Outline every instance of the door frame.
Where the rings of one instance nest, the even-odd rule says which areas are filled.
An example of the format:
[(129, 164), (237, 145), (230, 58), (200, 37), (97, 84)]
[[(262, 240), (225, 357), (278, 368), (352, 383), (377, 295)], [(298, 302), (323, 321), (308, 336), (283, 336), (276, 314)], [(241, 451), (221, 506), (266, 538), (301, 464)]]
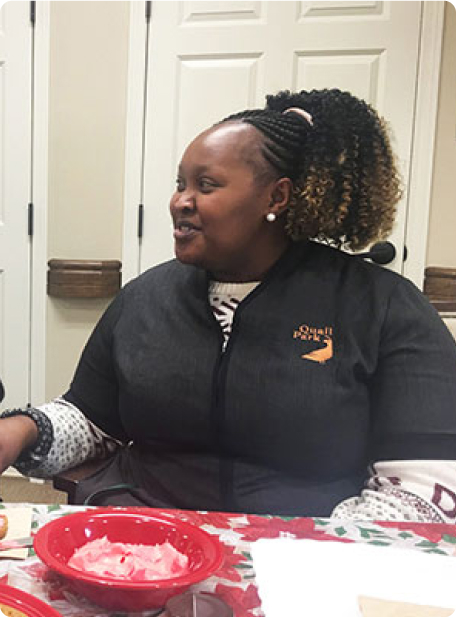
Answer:
[(29, 402), (33, 405), (42, 404), (45, 399), (46, 337), (46, 308), (47, 296), (46, 289), (47, 267), (47, 222), (48, 200), (48, 141), (49, 119), (49, 70), (50, 4), (49, 0), (42, 0), (35, 3), (36, 19), (35, 23), (34, 84), (34, 119), (32, 136), (33, 158), (32, 187), (32, 196), (34, 207), (34, 231), (31, 241), (31, 303), (29, 379)]
[[(403, 274), (422, 289), (426, 262), (427, 238), (428, 234), (438, 100), (435, 95), (439, 85), (444, 15), (444, 2), (439, 0), (432, 2), (421, 1), (422, 13), (420, 33), (414, 127), (410, 155), (410, 177), (406, 204), (413, 203), (413, 211), (408, 207), (405, 243), (407, 247), (408, 258), (403, 264)], [(126, 153), (123, 243), (123, 283), (139, 275), (139, 256), (140, 246), (137, 234), (138, 220), (138, 209), (142, 196), (142, 159), (143, 109), (142, 104), (144, 89), (145, 59), (145, 11), (143, 2), (133, 2), (131, 6), (129, 71), (128, 75), (129, 93), (126, 133)]]
[(136, 277), (139, 273), (140, 240), (138, 236), (138, 209), (143, 196), (143, 136), (145, 128), (145, 111), (147, 107), (144, 100), (146, 90), (145, 86), (146, 58), (146, 31), (145, 2), (131, 2), (130, 7), (129, 58), (127, 83), (128, 83), (126, 122), (125, 161), (124, 198), (123, 240), (122, 249), (122, 280), (123, 284)]
[(403, 275), (413, 281), (422, 291), (424, 284), (424, 273), (426, 265), (427, 249), (434, 163), (435, 140), (437, 125), (438, 99), (443, 36), (445, 3), (441, 0), (432, 2), (426, 1), (422, 2), (422, 17), (417, 77), (417, 90), (415, 104), (415, 118), (411, 153), (410, 176), (407, 204), (413, 203), (413, 209), (407, 208), (407, 215), (405, 245), (409, 254), (403, 265)]

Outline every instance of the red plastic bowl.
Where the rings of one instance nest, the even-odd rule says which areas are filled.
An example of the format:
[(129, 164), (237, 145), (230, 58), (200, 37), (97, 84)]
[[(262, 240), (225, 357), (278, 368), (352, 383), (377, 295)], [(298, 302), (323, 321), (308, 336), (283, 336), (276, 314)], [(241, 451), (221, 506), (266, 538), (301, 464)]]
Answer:
[(0, 584), (0, 603), (15, 610), (23, 613), (29, 617), (62, 617), (60, 613), (44, 602), (25, 592), (10, 586), (2, 584)]
[[(129, 508), (99, 508), (61, 516), (39, 529), (34, 540), (34, 549), (39, 558), (51, 569), (65, 578), (70, 588), (97, 604), (106, 608), (131, 612), (162, 607), (170, 597), (183, 592), (190, 586), (211, 576), (221, 565), (223, 558), (222, 548), (217, 538), (190, 524), (170, 516), (154, 514), (153, 510)], [(154, 545), (168, 540), (173, 546), (189, 557), (189, 570), (182, 576), (151, 581), (141, 581), (121, 580), (110, 577), (104, 577), (70, 567), (66, 564), (75, 550), (88, 542), (104, 536), (112, 542), (118, 542)]]

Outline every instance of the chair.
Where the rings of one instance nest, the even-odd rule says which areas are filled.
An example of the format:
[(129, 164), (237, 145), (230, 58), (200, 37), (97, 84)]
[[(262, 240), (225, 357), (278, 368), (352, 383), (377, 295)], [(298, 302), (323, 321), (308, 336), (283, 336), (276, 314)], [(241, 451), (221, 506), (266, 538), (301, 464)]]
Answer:
[(53, 486), (54, 489), (67, 493), (67, 503), (71, 505), (75, 505), (75, 497), (79, 482), (92, 475), (103, 466), (106, 465), (106, 460), (94, 459), (60, 473), (52, 478)]

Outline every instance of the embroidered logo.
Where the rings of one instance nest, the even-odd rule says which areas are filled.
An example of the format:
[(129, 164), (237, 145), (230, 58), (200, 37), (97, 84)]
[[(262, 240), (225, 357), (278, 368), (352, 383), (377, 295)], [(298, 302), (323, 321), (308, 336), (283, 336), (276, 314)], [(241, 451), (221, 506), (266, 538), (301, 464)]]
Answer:
[(313, 350), (300, 356), (304, 359), (324, 364), (333, 357), (333, 328), (330, 326), (326, 326), (322, 328), (314, 327), (302, 323), (293, 333), (293, 338), (297, 338), (303, 341), (310, 341), (324, 344), (323, 346)]

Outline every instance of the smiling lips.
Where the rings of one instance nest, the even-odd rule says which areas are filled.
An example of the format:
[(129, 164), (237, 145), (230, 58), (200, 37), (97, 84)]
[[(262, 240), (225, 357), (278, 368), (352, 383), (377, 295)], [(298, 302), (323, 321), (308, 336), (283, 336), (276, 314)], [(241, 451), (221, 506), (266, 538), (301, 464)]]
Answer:
[(202, 230), (188, 221), (183, 221), (177, 222), (176, 220), (174, 228), (174, 238), (177, 240), (185, 240), (190, 239)]

